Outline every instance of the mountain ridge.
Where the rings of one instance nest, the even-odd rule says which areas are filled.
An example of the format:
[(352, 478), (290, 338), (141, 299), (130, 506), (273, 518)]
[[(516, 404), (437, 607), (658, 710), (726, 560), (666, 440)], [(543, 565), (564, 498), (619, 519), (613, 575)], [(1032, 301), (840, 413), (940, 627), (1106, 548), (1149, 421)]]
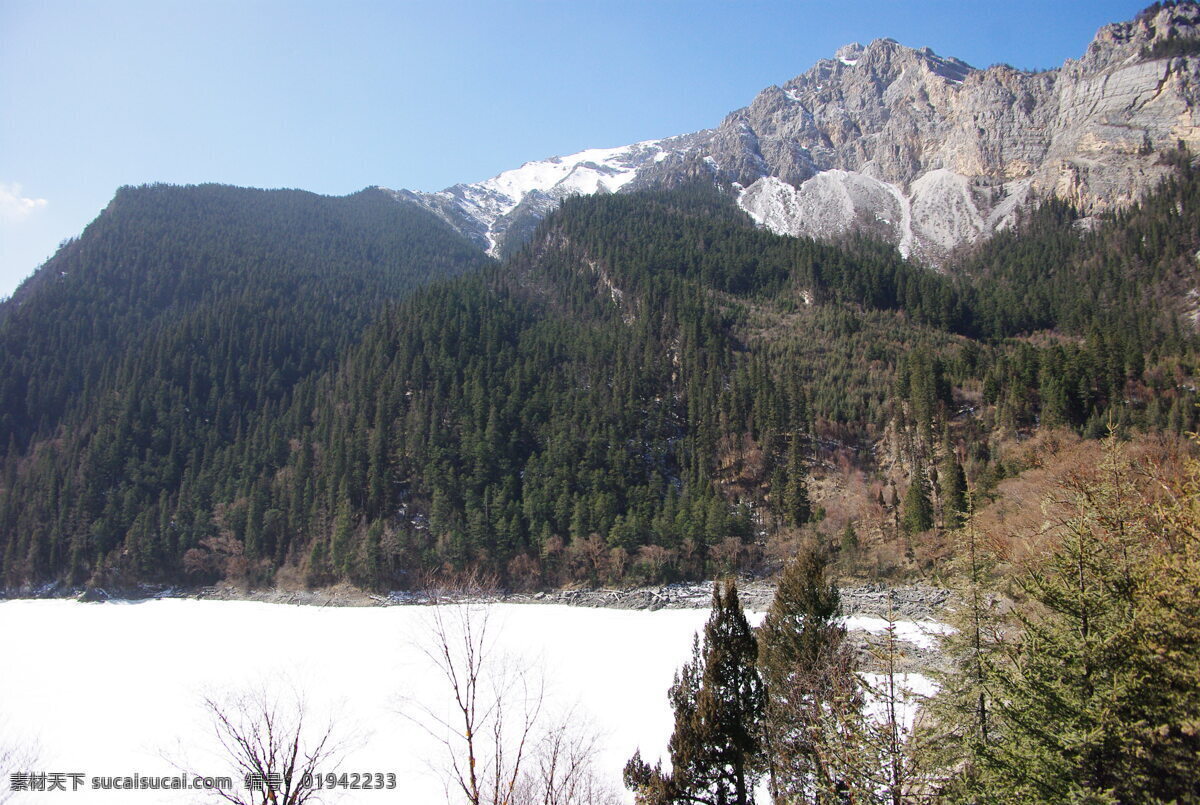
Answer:
[[(440, 195), (441, 215), (375, 189), (341, 198), (210, 185), (124, 189), (79, 239), (63, 247), (16, 299), (0, 305), (0, 579), (11, 589), (51, 580), (99, 585), (231, 579), (250, 585), (351, 583), (381, 590), (482, 570), (515, 587), (663, 581), (769, 569), (802, 538), (846, 545), (846, 566), (871, 573), (928, 572), (944, 553), (966, 482), (986, 501), (1000, 480), (1021, 471), (999, 446), (1035, 435), (1097, 438), (1110, 428), (1172, 439), (1196, 428), (1197, 335), (1189, 323), (1200, 238), (1200, 170), (1187, 147), (1133, 155), (1172, 176), (1139, 202), (1080, 227), (1080, 208), (1059, 198), (1013, 214), (1015, 224), (954, 259), (954, 271), (933, 272), (873, 235), (907, 225), (913, 249), (928, 232), (909, 197), (959, 198), (968, 221), (977, 196), (1001, 186), (907, 158), (877, 132), (781, 153), (797, 126), (831, 132), (828, 119), (795, 116), (806, 93), (838, 92), (851, 124), (929, 85), (949, 95), (975, 83), (1056, 81), (1055, 75), (970, 66), (884, 41), (852, 48), (730, 117), (723, 129), (527, 165), (488, 183)], [(753, 187), (829, 193), (858, 226), (833, 243), (776, 234), (745, 211)], [(1187, 53), (1189, 39), (1116, 30), (1091, 59), (1141, 71), (1141, 54)], [(502, 264), (490, 260), (445, 220), (466, 200), (495, 218), (475, 233), (511, 253)], [(797, 188), (774, 174), (744, 185), (733, 172), (778, 170), (789, 153), (798, 172), (820, 168)], [(928, 102), (925, 115), (883, 121), (935, 131), (944, 122)], [(874, 175), (837, 166), (857, 149), (875, 154)], [(997, 164), (1045, 143), (1001, 143)], [(878, 197), (896, 206), (880, 217), (867, 204)], [(876, 94), (848, 92), (854, 82), (875, 82)], [(528, 241), (517, 235), (553, 207)], [(1188, 56), (1153, 62), (1190, 68)], [(780, 137), (761, 122), (771, 109)]]
[[(416, 209), (414, 239), (396, 243), (397, 222), (360, 228), (366, 265), (350, 264), (337, 227), (316, 228), (289, 203), (268, 217), (237, 215), (232, 232), (220, 225), (241, 193), (235, 188), (151, 188), (129, 197), (140, 209), (113, 209), (43, 270), (49, 280), (15, 316), (0, 323), (0, 540), (0, 575), (10, 590), (49, 580), (119, 587), (148, 581), (339, 582), (390, 589), (482, 569), (514, 587), (661, 581), (767, 567), (803, 528), (827, 538), (851, 522), (890, 568), (899, 567), (902, 540), (934, 523), (898, 530), (899, 491), (954, 461), (983, 496), (1013, 469), (994, 452), (997, 438), (1049, 428), (1094, 437), (1112, 426), (1174, 435), (1195, 427), (1195, 337), (1177, 325), (1178, 283), (1194, 277), (1200, 172), (1185, 151), (1170, 155), (1179, 174), (1145, 202), (1081, 235), (1070, 204), (1042, 205), (1010, 232), (989, 241), (953, 276), (930, 271), (866, 236), (831, 245), (767, 232), (713, 185), (570, 198), (540, 225), (537, 235), (503, 264), (492, 263), (428, 212)], [(145, 293), (169, 302), (182, 268), (212, 294), (157, 325), (144, 315)], [(439, 255), (455, 244), (466, 263), (430, 282), (420, 243)], [(412, 283), (361, 285), (355, 279), (408, 264)], [(389, 220), (403, 211), (388, 197), (371, 192), (358, 199)], [(939, 543), (932, 537), (906, 567), (929, 567)], [(266, 237), (276, 258), (267, 263), (246, 248)], [(79, 292), (63, 301), (55, 291), (78, 284)], [(187, 209), (211, 209), (210, 226)]]
[(1052, 195), (1067, 200), (1088, 215), (1126, 206), (1144, 195), (1167, 174), (1156, 153), (1178, 145), (1200, 146), (1200, 59), (1194, 58), (1200, 38), (1200, 4), (1154, 4), (1132, 20), (1102, 26), (1081, 57), (1047, 71), (1022, 71), (1003, 63), (979, 70), (961, 60), (879, 38), (865, 46), (853, 42), (782, 85), (767, 87), (713, 129), (531, 162), (482, 182), (458, 184), (437, 193), (393, 191), (396, 196), (429, 208), (494, 256), (505, 256), (531, 234), (536, 222), (570, 194), (674, 187), (700, 179), (730, 189), (755, 221), (779, 234), (833, 238), (861, 229), (895, 244), (903, 254), (938, 266), (955, 249), (1011, 226), (1019, 212)]

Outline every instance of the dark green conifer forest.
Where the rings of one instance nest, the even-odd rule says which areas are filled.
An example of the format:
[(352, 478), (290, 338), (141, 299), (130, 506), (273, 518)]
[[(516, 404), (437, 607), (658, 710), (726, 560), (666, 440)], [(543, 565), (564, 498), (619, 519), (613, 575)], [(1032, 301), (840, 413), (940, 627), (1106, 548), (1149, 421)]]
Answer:
[(374, 189), (336, 200), (298, 191), (263, 191), (208, 185), (188, 188), (157, 186), (121, 189), (99, 218), (0, 306), (0, 422), (4, 475), (0, 482), (5, 578), (9, 583), (50, 578), (85, 580), (106, 564), (118, 565), (134, 577), (167, 578), (195, 539), (208, 534), (220, 500), (213, 485), (250, 439), (255, 463), (284, 447), (279, 413), (289, 406), (296, 385), (328, 368), (387, 304), (432, 280), (478, 269), (488, 261), (436, 217)]
[[(34, 584), (204, 584), (226, 579), (253, 585), (351, 583), (384, 590), (484, 570), (512, 588), (665, 581), (771, 568), (773, 540), (816, 527), (826, 515), (815, 479), (840, 462), (876, 479), (869, 504), (895, 514), (889, 534), (900, 542), (962, 522), (967, 485), (985, 499), (1011, 469), (999, 459), (998, 439), (1056, 427), (1091, 439), (1108, 433), (1184, 432), (1196, 428), (1195, 333), (1186, 298), (1200, 244), (1200, 179), (1187, 154), (1174, 153), (1175, 177), (1139, 205), (1083, 225), (1070, 205), (1052, 200), (939, 271), (904, 260), (893, 249), (858, 236), (830, 245), (759, 230), (721, 191), (702, 188), (568, 199), (505, 263), (490, 261), (436, 217), (374, 189), (343, 198), (213, 186), (124, 188), (99, 218), (0, 307), (0, 575), (11, 590)], [(828, 539), (853, 551), (861, 536), (847, 520)], [(899, 451), (885, 475), (880, 443)]]

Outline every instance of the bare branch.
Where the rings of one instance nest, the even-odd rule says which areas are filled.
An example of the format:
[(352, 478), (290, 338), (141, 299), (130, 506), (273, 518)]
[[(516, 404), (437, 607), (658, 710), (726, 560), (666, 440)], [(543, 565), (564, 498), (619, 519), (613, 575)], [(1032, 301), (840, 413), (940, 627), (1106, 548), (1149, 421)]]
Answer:
[(29, 736), (18, 736), (16, 730), (5, 721), (0, 721), (0, 805), (13, 799), (14, 793), (9, 784), (11, 773), (32, 772), (39, 761), (40, 749), (38, 743)]
[(543, 675), (528, 663), (502, 653), (496, 645), (497, 625), (492, 622), (492, 608), (481, 600), (483, 591), (479, 587), (436, 595), (428, 617), (428, 641), (416, 647), (444, 682), (450, 715), (434, 701), (409, 701), (401, 713), (423, 729), (441, 746), (447, 793), (454, 790), (468, 805), (600, 805), (619, 801), (590, 772), (597, 739), (570, 727), (566, 719), (549, 724), (545, 715), (545, 684)]
[[(213, 792), (234, 805), (301, 805), (321, 802), (323, 791), (316, 786), (315, 773), (337, 771), (351, 742), (336, 737), (332, 721), (319, 728), (310, 727), (307, 722), (308, 709), (303, 697), (296, 692), (284, 697), (260, 688), (251, 691), (203, 698), (203, 706), (211, 723), (216, 747), (221, 755), (235, 767), (238, 776), (233, 789)], [(255, 790), (244, 786), (248, 779), (262, 785)]]

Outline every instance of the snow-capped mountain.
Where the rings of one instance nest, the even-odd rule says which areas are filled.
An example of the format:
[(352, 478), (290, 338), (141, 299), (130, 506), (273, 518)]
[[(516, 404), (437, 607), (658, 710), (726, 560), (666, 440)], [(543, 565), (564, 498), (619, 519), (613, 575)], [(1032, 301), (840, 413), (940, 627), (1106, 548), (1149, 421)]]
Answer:
[(568, 196), (620, 191), (631, 183), (646, 166), (660, 163), (680, 147), (675, 141), (651, 140), (623, 147), (587, 150), (571, 155), (530, 162), (481, 182), (455, 185), (437, 193), (419, 193), (400, 191), (397, 195), (415, 201), (437, 213), (495, 256), (502, 254), (506, 243), (522, 240), (542, 218)]
[(863, 228), (896, 244), (903, 253), (937, 264), (952, 249), (1011, 224), (1020, 211), (1038, 199), (1057, 194), (1091, 213), (1125, 205), (1156, 184), (1165, 171), (1158, 154), (1180, 142), (1200, 148), (1200, 4), (1186, 3), (1153, 9), (1131, 21), (1102, 27), (1082, 58), (1045, 72), (1025, 72), (1003, 64), (980, 71), (961, 61), (884, 39), (846, 46), (782, 86), (770, 86), (712, 130), (532, 162), (482, 182), (456, 185), (438, 193), (397, 193), (430, 208), (496, 256), (525, 241), (537, 222), (565, 197), (574, 193), (623, 192), (705, 179), (736, 193), (739, 205), (757, 221), (779, 233), (827, 238)]

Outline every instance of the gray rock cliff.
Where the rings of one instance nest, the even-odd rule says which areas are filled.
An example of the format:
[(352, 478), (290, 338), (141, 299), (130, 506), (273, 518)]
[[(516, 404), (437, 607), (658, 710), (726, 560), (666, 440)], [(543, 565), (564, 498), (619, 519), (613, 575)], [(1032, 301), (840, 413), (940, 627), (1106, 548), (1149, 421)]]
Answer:
[(401, 193), (429, 207), (492, 252), (500, 255), (528, 234), (533, 224), (571, 193), (620, 192), (706, 180), (733, 189), (740, 204), (755, 220), (779, 233), (829, 238), (863, 228), (896, 244), (903, 253), (937, 265), (953, 249), (1011, 224), (1020, 210), (1051, 194), (1072, 201), (1088, 215), (1126, 205), (1154, 186), (1164, 175), (1157, 154), (1181, 142), (1200, 148), (1200, 3), (1184, 3), (1145, 12), (1133, 20), (1102, 27), (1082, 57), (1045, 72), (1025, 72), (1004, 64), (982, 69), (889, 39), (847, 46), (781, 86), (768, 87), (712, 130), (615, 149), (598, 149), (531, 163), (481, 183), (461, 185), (434, 194)]

